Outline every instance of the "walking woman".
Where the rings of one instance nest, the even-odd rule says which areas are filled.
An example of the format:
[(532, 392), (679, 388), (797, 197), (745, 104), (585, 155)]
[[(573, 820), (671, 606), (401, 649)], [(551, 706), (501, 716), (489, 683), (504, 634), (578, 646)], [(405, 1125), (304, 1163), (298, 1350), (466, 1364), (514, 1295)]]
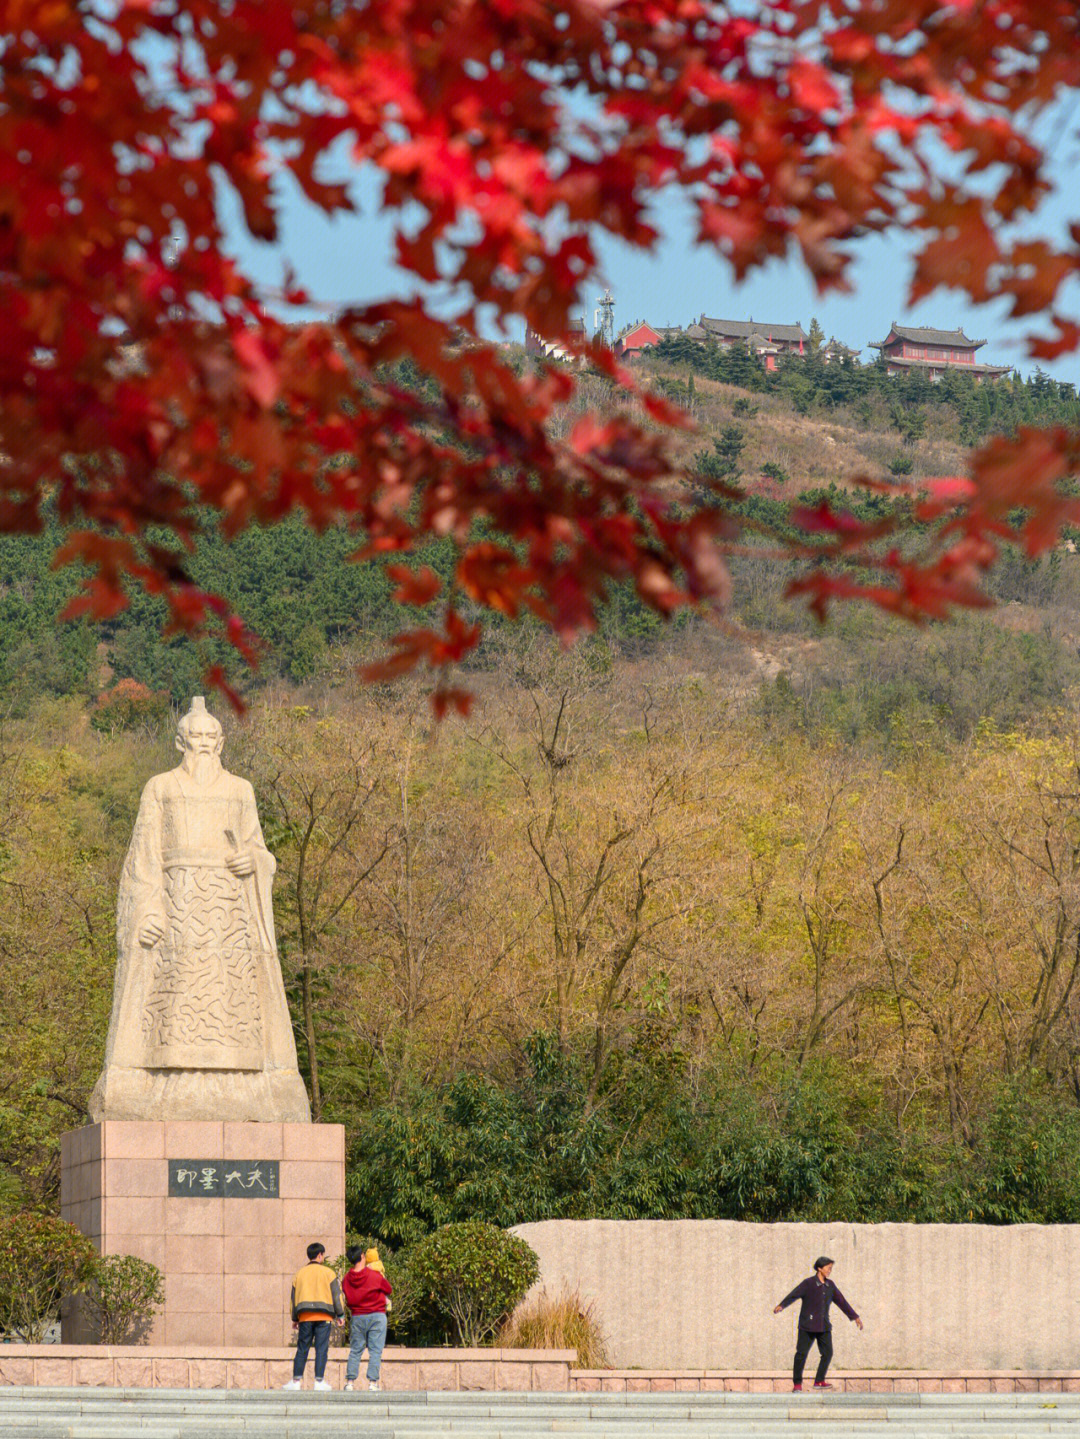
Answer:
[(863, 1321), (851, 1307), (830, 1277), (834, 1261), (824, 1255), (814, 1262), (815, 1274), (799, 1283), (772, 1311), (777, 1314), (797, 1299), (801, 1300), (797, 1341), (793, 1367), (793, 1392), (801, 1392), (804, 1366), (812, 1344), (816, 1341), (819, 1352), (819, 1361), (813, 1388), (817, 1390), (832, 1389), (825, 1379), (833, 1353), (831, 1325), (829, 1310), (833, 1301), (862, 1331)]

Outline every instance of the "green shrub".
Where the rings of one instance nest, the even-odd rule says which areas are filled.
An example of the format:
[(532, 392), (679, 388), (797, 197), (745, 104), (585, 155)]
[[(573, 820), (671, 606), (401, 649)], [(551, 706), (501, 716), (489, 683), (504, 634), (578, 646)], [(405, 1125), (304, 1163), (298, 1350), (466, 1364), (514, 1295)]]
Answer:
[(62, 1299), (84, 1293), (94, 1276), (99, 1257), (92, 1243), (71, 1224), (53, 1217), (30, 1213), (18, 1213), (0, 1218), (0, 1329), (25, 1343), (39, 1343), (58, 1316)]
[(474, 1220), (446, 1225), (423, 1239), (410, 1250), (405, 1261), (421, 1317), (438, 1324), (464, 1347), (476, 1347), (494, 1335), (539, 1275), (538, 1256), (524, 1240), (491, 1224)]
[(790, 474), (779, 462), (769, 461), (761, 466), (761, 473), (778, 484), (787, 484), (790, 479)]
[(1076, 1224), (1080, 1218), (1080, 1187), (1075, 1180), (1080, 1171), (1080, 1114), (1075, 1105), (1061, 1099), (1038, 1071), (1030, 1070), (1005, 1079), (987, 1096), (985, 1109), (974, 1124), (968, 1164), (951, 1174), (937, 1212), (944, 1221), (990, 1224)]
[(164, 1303), (164, 1277), (155, 1265), (131, 1255), (110, 1255), (98, 1258), (83, 1301), (89, 1314), (96, 1320), (99, 1342), (103, 1344), (146, 1343), (156, 1310)]

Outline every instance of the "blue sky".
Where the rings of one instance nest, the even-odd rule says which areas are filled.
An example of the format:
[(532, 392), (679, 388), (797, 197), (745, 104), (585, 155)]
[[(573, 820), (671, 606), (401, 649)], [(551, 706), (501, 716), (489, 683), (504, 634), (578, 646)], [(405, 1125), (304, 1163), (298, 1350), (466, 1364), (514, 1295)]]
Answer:
[[(892, 322), (964, 330), (970, 338), (988, 341), (975, 357), (983, 362), (1014, 365), (1026, 374), (1035, 367), (1025, 354), (1024, 338), (1033, 325), (1006, 319), (1007, 303), (977, 306), (957, 292), (941, 290), (915, 307), (905, 303), (911, 268), (908, 249), (901, 236), (869, 237), (851, 247), (856, 262), (850, 274), (854, 293), (821, 297), (798, 260), (774, 261), (737, 286), (728, 267), (718, 256), (692, 244), (688, 225), (672, 225), (657, 256), (643, 256), (614, 241), (603, 246), (603, 258), (617, 302), (616, 325), (641, 317), (660, 324), (684, 324), (704, 313), (730, 319), (749, 319), (808, 326), (812, 317), (817, 317), (825, 333), (858, 350), (863, 363), (873, 360), (877, 352), (869, 346), (884, 339)], [(1080, 382), (1080, 356), (1069, 356), (1053, 364), (1043, 362), (1042, 367), (1061, 379)]]
[[(976, 357), (984, 362), (1013, 365), (1026, 375), (1035, 367), (1025, 354), (1023, 338), (1038, 320), (1009, 321), (1006, 303), (977, 306), (956, 292), (941, 291), (913, 308), (905, 303), (910, 270), (909, 249), (903, 236), (869, 237), (852, 245), (854, 293), (819, 297), (799, 260), (774, 261), (737, 286), (728, 265), (713, 251), (694, 245), (689, 214), (677, 200), (658, 205), (654, 220), (664, 237), (651, 255), (610, 239), (599, 244), (602, 272), (585, 289), (583, 310), (590, 333), (597, 300), (606, 281), (614, 293), (616, 327), (641, 318), (656, 324), (687, 324), (702, 314), (789, 324), (818, 318), (825, 332), (860, 351), (864, 363), (875, 358), (869, 344), (884, 339), (892, 321), (950, 329), (962, 327), (969, 337), (988, 341)], [(224, 203), (227, 226), (245, 268), (269, 285), (277, 285), (286, 258), (313, 297), (328, 304), (363, 303), (412, 293), (415, 283), (393, 264), (392, 218), (378, 213), (376, 183), (359, 180), (355, 187), (362, 214), (328, 220), (291, 185), (282, 194), (283, 232), (279, 246), (258, 245), (243, 233), (235, 207)], [(1062, 151), (1053, 157), (1058, 193), (1028, 231), (1060, 235), (1076, 211), (1066, 198), (1075, 187), (1075, 156)], [(1068, 355), (1042, 367), (1062, 380), (1080, 382), (1080, 355)], [(1065, 313), (1080, 313), (1080, 284), (1072, 284)], [(512, 336), (523, 338), (522, 326)]]

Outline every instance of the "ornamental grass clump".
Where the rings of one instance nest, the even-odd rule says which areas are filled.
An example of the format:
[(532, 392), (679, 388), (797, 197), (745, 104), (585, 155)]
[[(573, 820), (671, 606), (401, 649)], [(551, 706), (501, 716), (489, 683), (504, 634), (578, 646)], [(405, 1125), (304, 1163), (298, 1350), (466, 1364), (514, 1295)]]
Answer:
[(487, 1222), (467, 1221), (444, 1226), (410, 1248), (406, 1260), (410, 1282), (414, 1286), (421, 1320), (441, 1329), (463, 1347), (476, 1347), (488, 1341), (501, 1326), (538, 1277), (539, 1260), (526, 1241)]
[(596, 1314), (594, 1300), (584, 1301), (579, 1292), (565, 1287), (555, 1296), (542, 1289), (517, 1309), (503, 1325), (496, 1338), (497, 1347), (527, 1349), (574, 1349), (578, 1354), (572, 1367), (582, 1369), (609, 1368), (606, 1340)]
[(29, 1213), (17, 1213), (0, 1218), (0, 1331), (30, 1345), (40, 1343), (58, 1317), (62, 1299), (84, 1293), (95, 1275), (99, 1256), (90, 1240), (71, 1224), (53, 1217)]

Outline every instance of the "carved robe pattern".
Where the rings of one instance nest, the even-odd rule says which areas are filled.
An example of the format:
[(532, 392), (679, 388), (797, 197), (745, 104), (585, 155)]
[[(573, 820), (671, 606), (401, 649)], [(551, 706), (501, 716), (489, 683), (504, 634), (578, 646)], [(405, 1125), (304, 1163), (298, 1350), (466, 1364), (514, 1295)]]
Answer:
[(165, 871), (164, 897), (168, 931), (155, 952), (155, 964), (143, 1017), (143, 1029), (150, 1043), (173, 1063), (181, 1053), (187, 1061), (185, 1067), (216, 1068), (227, 1055), (229, 1068), (258, 1069), (262, 1058), (262, 1027), (258, 993), (257, 958), (258, 938), (247, 910), (242, 881), (225, 869), (179, 865)]

